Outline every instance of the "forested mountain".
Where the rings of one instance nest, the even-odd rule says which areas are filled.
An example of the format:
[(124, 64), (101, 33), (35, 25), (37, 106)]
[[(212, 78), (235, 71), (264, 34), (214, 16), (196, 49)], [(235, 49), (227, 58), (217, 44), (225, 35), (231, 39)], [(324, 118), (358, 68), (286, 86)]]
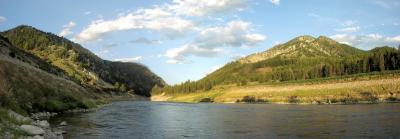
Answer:
[(388, 70), (396, 70), (400, 69), (400, 50), (395, 48), (386, 46), (373, 49), (369, 51), (364, 51), (335, 41), (327, 37), (321, 36), (317, 38), (310, 36), (301, 36), (282, 44), (280, 44), (266, 51), (250, 55), (233, 62), (227, 64), (223, 67), (210, 74), (198, 81), (188, 81), (178, 85), (172, 86), (168, 86), (164, 88), (157, 87), (153, 88), (153, 94), (158, 94), (164, 92), (172, 94), (177, 93), (184, 93), (200, 91), (206, 91), (211, 89), (217, 85), (227, 85), (232, 84), (240, 86), (250, 84), (269, 83), (273, 83), (285, 81), (300, 80), (333, 77), (337, 77), (354, 74), (376, 72)]
[(129, 91), (139, 95), (150, 96), (151, 88), (155, 85), (160, 86), (164, 86), (164, 81), (159, 77), (153, 73), (146, 67), (140, 64), (115, 62), (103, 60), (78, 44), (53, 34), (41, 31), (32, 27), (22, 25), (1, 33), (5, 37), (9, 40), (12, 45), (17, 47), (26, 52), (33, 55), (50, 64), (58, 69), (57, 73), (65, 75), (79, 84), (88, 87), (99, 90), (115, 90), (124, 92)]
[(55, 112), (64, 111), (69, 109), (82, 108), (89, 108), (95, 106), (95, 102), (91, 99), (99, 99), (103, 95), (88, 88), (85, 88), (70, 80), (69, 75), (61, 69), (50, 64), (31, 54), (11, 45), (11, 43), (7, 39), (0, 35), (0, 107), (9, 109), (23, 113), (27, 113), (43, 111), (48, 111)]
[(317, 57), (321, 57), (342, 58), (347, 56), (358, 55), (366, 52), (359, 49), (352, 47), (348, 45), (339, 43), (329, 38), (324, 36), (320, 36), (317, 38), (305, 35), (307, 36), (300, 36), (293, 39), (286, 43), (277, 45), (272, 48), (268, 50), (263, 52), (250, 55), (239, 60), (242, 63), (254, 63), (268, 59), (276, 57), (289, 58), (296, 58)]

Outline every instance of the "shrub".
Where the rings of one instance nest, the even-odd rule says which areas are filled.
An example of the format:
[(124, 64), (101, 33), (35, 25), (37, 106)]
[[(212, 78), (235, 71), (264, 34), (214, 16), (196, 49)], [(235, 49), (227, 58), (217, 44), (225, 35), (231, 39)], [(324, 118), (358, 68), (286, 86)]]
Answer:
[(370, 92), (362, 92), (360, 93), (364, 100), (365, 98), (366, 101), (373, 102), (374, 102), (374, 103), (378, 101), (379, 100), (377, 96), (374, 94)]
[(256, 102), (256, 100), (254, 96), (244, 96), (241, 101), (242, 102), (252, 103)]
[(212, 102), (214, 101), (210, 98), (204, 98), (199, 101), (200, 102)]
[(387, 101), (400, 101), (395, 97), (391, 96), (385, 99)]
[(289, 96), (288, 98), (288, 102), (291, 103), (299, 103), (300, 101), (298, 97), (299, 96)]
[(45, 108), (49, 111), (56, 112), (58, 112), (68, 109), (68, 105), (60, 101), (56, 100), (47, 100), (45, 104)]
[(97, 103), (96, 105), (97, 102), (93, 100), (87, 100), (82, 103), (84, 104), (86, 108), (92, 108), (96, 107)]

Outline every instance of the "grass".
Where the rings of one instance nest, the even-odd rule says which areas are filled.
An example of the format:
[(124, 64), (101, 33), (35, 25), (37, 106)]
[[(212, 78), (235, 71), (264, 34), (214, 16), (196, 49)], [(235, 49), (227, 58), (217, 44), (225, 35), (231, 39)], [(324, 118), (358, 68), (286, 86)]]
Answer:
[(14, 117), (9, 115), (7, 110), (3, 108), (0, 108), (0, 137), (5, 137), (7, 132), (8, 133), (10, 134), (15, 138), (17, 138), (28, 135), (26, 133), (22, 131), (17, 129), (18, 128), (13, 128), (13, 126), (19, 126), (25, 124), (31, 124), (31, 121), (20, 121), (18, 120)]
[(102, 103), (104, 99), (107, 99), (107, 94), (96, 93), (96, 91), (89, 88), (85, 88), (69, 80), (51, 74), (15, 60), (5, 59), (0, 58), (0, 106), (7, 109), (13, 110), (21, 114), (26, 115), (30, 113), (41, 112), (45, 111), (52, 112), (60, 112), (72, 109), (81, 108), (91, 108), (96, 107), (97, 104)]
[(346, 78), (326, 80), (322, 82), (307, 81), (299, 82), (289, 82), (278, 84), (253, 84), (245, 86), (238, 86), (230, 85), (218, 86), (209, 91), (184, 94), (180, 94), (168, 95), (169, 99), (167, 101), (196, 103), (201, 101), (202, 99), (207, 98), (217, 103), (233, 103), (237, 102), (264, 103), (286, 103), (321, 104), (338, 103), (342, 104), (355, 103), (370, 103), (387, 102), (400, 101), (400, 74), (387, 74), (383, 75), (378, 75), (362, 76)]
[(215, 97), (216, 98), (222, 94), (217, 91), (207, 91), (209, 92), (199, 93), (192, 93), (185, 95), (175, 95), (168, 99), (168, 101), (185, 102), (200, 102), (200, 101), (205, 99), (206, 98), (210, 98), (213, 102)]

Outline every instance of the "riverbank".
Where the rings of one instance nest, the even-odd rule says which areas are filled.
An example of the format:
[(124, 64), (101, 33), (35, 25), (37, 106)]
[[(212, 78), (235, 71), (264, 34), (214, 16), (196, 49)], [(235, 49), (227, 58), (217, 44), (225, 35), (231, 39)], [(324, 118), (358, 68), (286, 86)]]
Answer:
[(0, 107), (0, 137), (9, 138), (27, 138), (42, 139), (40, 138), (49, 139), (62, 139), (65, 132), (63, 128), (66, 123), (61, 123), (54, 125), (50, 125), (48, 121), (51, 118), (65, 114), (72, 113), (78, 113), (93, 112), (98, 110), (104, 107), (112, 105), (113, 102), (118, 101), (140, 101), (149, 100), (149, 98), (136, 95), (125, 95), (123, 96), (113, 96), (104, 100), (98, 100), (103, 102), (98, 104), (97, 104), (90, 108), (85, 109), (81, 108), (67, 110), (62, 112), (43, 112), (31, 113), (25, 116), (9, 109)]
[(67, 124), (65, 121), (63, 121), (54, 125), (49, 125), (51, 124), (47, 121), (51, 118), (64, 114), (73, 113), (80, 113), (97, 111), (99, 109), (103, 107), (111, 105), (111, 103), (109, 104), (99, 105), (95, 108), (87, 109), (73, 109), (58, 113), (52, 112), (43, 112), (33, 113), (29, 116), (24, 116), (13, 111), (2, 108), (0, 108), (0, 137), (8, 139), (14, 138), (31, 139), (63, 139), (63, 136), (66, 132), (64, 128)]
[(32, 118), (21, 115), (13, 111), (0, 108), (0, 135), (2, 138), (9, 139), (13, 138), (32, 139), (62, 139), (65, 132), (62, 128), (67, 124), (65, 123), (60, 123), (60, 125), (55, 125), (51, 126), (47, 120), (33, 120)]
[(209, 91), (184, 94), (180, 94), (168, 95), (164, 94), (152, 96), (151, 101), (158, 101), (182, 102), (195, 103), (203, 102), (224, 103), (261, 103), (284, 104), (345, 104), (368, 103), (379, 103), (400, 102), (400, 80), (397, 76), (388, 76), (384, 78), (371, 79), (367, 78), (363, 79), (338, 81), (339, 82), (305, 83), (280, 84), (268, 85), (228, 86), (219, 86)]

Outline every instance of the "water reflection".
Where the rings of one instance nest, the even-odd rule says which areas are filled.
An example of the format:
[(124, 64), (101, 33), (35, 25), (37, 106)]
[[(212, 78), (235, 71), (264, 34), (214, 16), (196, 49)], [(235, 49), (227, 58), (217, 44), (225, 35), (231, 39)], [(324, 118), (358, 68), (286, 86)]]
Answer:
[(62, 120), (66, 120), (70, 123), (67, 129), (67, 138), (174, 138), (306, 138), (400, 138), (400, 104), (349, 105), (277, 105), (253, 104), (249, 105), (245, 104), (194, 104), (142, 102), (127, 102), (118, 102), (93, 113), (78, 114), (55, 119), (56, 123)]

